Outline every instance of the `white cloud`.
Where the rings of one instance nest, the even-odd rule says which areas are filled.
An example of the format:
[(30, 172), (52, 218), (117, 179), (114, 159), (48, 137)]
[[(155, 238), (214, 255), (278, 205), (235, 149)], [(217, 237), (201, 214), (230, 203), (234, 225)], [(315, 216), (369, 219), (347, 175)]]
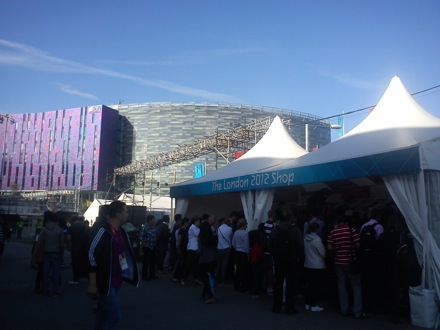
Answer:
[(119, 64), (127, 65), (146, 66), (165, 66), (171, 65), (175, 64), (171, 61), (154, 61), (134, 60), (101, 60), (100, 63)]
[(40, 71), (64, 73), (69, 72), (73, 73), (97, 75), (127, 80), (132, 81), (141, 85), (167, 90), (171, 92), (218, 101), (235, 103), (241, 103), (241, 100), (231, 95), (212, 92), (192, 87), (175, 84), (171, 82), (159, 80), (151, 80), (110, 70), (102, 69), (85, 65), (72, 61), (52, 56), (49, 54), (33, 47), (26, 45), (9, 41), (0, 38), (0, 64), (12, 66), (19, 66)]
[(83, 92), (73, 88), (67, 85), (62, 84), (58, 84), (58, 86), (62, 92), (72, 95), (78, 96), (82, 98), (93, 100), (98, 100), (100, 99), (96, 96), (92, 94)]
[(262, 50), (257, 48), (233, 48), (231, 49), (222, 49), (200, 50), (196, 50), (188, 52), (181, 53), (170, 57), (166, 60), (156, 61), (134, 60), (102, 60), (99, 62), (104, 63), (129, 65), (146, 66), (175, 66), (193, 64), (220, 58), (227, 57), (249, 53), (262, 52)]

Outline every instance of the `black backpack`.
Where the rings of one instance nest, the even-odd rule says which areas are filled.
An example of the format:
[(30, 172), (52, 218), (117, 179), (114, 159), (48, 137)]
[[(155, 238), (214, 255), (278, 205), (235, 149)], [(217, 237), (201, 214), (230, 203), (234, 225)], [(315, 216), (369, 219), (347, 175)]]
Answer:
[(277, 258), (287, 258), (292, 256), (293, 252), (293, 246), (292, 242), (291, 235), (292, 226), (288, 226), (288, 229), (283, 229), (278, 225), (273, 227), (274, 234), (272, 237), (269, 247), (272, 257)]
[(378, 223), (373, 223), (375, 224), (368, 225), (364, 227), (361, 231), (360, 236), (360, 246), (362, 251), (375, 251), (377, 244), (375, 227), (380, 224)]

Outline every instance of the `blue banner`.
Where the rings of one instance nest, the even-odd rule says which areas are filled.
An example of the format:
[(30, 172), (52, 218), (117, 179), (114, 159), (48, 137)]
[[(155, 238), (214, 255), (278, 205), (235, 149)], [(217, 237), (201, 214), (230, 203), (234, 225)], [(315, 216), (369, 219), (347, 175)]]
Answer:
[(236, 177), (198, 183), (191, 183), (172, 186), (170, 190), (170, 194), (173, 198), (215, 194), (220, 193), (272, 188), (296, 185), (345, 180), (371, 176), (379, 176), (402, 173), (419, 171), (421, 167), (418, 147), (413, 147), (407, 149), (344, 160), (294, 168), (247, 175)]

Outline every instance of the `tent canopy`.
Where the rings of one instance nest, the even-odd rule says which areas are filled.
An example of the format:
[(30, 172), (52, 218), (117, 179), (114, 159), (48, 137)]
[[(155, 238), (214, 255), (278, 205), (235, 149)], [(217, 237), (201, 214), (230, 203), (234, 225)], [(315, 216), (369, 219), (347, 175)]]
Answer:
[[(276, 116), (268, 130), (258, 143), (246, 153), (238, 159), (214, 172), (208, 174), (204, 177), (177, 184), (171, 186), (171, 197), (178, 197), (183, 194), (173, 195), (173, 191), (175, 192), (181, 188), (177, 187), (184, 187), (188, 185), (197, 185), (201, 184), (209, 186), (213, 183), (218, 187), (222, 180), (233, 177), (239, 177), (251, 173), (266, 170), (284, 163), (288, 161), (307, 154), (307, 152), (293, 140), (284, 126), (280, 118)], [(215, 193), (215, 190), (208, 190), (208, 193)]]
[[(310, 184), (333, 181), (411, 172), (416, 172), (423, 168), (440, 169), (439, 157), (435, 156), (440, 137), (440, 118), (433, 116), (418, 105), (406, 89), (399, 78), (395, 76), (378, 104), (365, 120), (344, 136), (314, 152), (293, 157), (289, 160), (278, 161), (267, 158), (261, 159), (259, 163), (243, 168), (239, 171), (229, 169), (233, 163), (199, 180), (193, 180), (180, 184), (171, 187), (171, 197), (187, 197), (200, 195), (273, 188), (286, 186)], [(424, 156), (421, 164), (420, 145), (425, 142), (431, 145), (424, 148)]]

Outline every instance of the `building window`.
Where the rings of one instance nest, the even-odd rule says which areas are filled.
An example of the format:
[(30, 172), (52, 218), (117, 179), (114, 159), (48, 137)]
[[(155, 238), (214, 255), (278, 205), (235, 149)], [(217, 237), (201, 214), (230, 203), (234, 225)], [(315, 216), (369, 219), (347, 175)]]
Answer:
[(73, 166), (72, 181), (72, 186), (75, 187), (76, 170), (76, 165)]
[(53, 176), (54, 172), (54, 165), (51, 165), (50, 181), (50, 187), (52, 190), (53, 186), (53, 182), (54, 174)]
[(18, 183), (18, 176), (19, 172), (19, 168), (17, 165), (16, 170), (14, 183), (17, 185)]
[(22, 181), (22, 189), (26, 188), (25, 187), (26, 170), (26, 162), (24, 162), (23, 170)]
[(37, 189), (39, 190), (41, 186), (41, 177), (42, 171), (42, 167), (40, 164), (39, 168), (38, 177)]
[(65, 178), (65, 184), (64, 184), (67, 189), (68, 183), (68, 166), (66, 163)]

